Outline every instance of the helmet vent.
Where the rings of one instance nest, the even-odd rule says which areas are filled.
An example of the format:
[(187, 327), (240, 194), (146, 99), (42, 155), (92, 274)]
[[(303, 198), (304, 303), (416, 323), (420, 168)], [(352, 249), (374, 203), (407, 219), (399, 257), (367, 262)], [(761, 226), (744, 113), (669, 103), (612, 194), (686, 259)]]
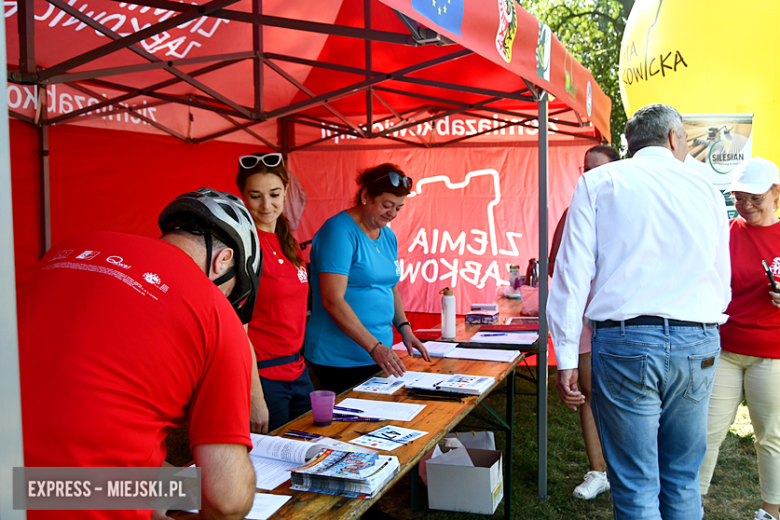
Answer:
[(225, 204), (220, 204), (220, 206), (234, 221), (239, 222), (239, 220), (238, 216), (233, 208), (234, 207), (229, 206)]

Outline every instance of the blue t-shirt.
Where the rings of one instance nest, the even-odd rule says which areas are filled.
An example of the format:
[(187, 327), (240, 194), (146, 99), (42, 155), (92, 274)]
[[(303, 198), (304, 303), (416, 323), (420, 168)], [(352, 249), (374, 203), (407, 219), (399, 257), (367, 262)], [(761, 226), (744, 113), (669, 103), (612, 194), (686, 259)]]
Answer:
[(325, 222), (312, 240), (310, 281), (313, 298), (312, 314), (307, 325), (305, 337), (305, 357), (314, 363), (327, 366), (348, 367), (363, 366), (375, 364), (370, 355), (340, 329), (322, 305), (319, 274), (324, 272), (346, 275), (348, 279), (345, 299), (365, 327), (386, 346), (392, 346), (392, 321), (394, 317), (394, 303), (393, 290), (400, 278), (400, 267), (398, 263), (396, 235), (389, 227), (382, 228), (378, 239), (371, 240), (346, 211), (342, 211)]

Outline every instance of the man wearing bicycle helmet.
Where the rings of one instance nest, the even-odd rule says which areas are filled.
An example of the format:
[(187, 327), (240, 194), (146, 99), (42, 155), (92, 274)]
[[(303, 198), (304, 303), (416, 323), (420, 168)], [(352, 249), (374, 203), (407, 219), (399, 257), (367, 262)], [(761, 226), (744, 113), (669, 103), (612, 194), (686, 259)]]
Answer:
[[(165, 439), (170, 429), (189, 423), (189, 443), (196, 463), (202, 470), (202, 518), (243, 518), (251, 506), (255, 487), (254, 472), (246, 451), (252, 447), (249, 432), (251, 358), (249, 344), (240, 317), (251, 316), (259, 278), (260, 260), (254, 225), (243, 203), (233, 195), (203, 188), (176, 198), (160, 214), (161, 239), (106, 232), (86, 233), (72, 237), (51, 248), (20, 293), (18, 311), (25, 463), (27, 467), (151, 467), (163, 465), (166, 454)], [(28, 518), (150, 518), (152, 511), (28, 511)]]

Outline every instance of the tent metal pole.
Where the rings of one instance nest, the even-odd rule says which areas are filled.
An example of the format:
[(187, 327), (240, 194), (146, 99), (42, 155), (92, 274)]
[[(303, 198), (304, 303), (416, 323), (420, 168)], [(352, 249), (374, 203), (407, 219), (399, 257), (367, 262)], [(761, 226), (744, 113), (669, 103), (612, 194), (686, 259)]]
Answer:
[(51, 246), (50, 176), (49, 167), (49, 126), (47, 121), (48, 101), (48, 94), (45, 86), (37, 88), (39, 114), (37, 124), (38, 150), (39, 192), (41, 226), (40, 241), (41, 248), (40, 257), (44, 256)]
[(548, 407), (548, 325), (546, 317), (546, 307), (548, 292), (548, 249), (549, 245), (548, 234), (548, 203), (549, 145), (548, 112), (549, 95), (547, 91), (542, 91), (538, 103), (538, 130), (539, 234), (539, 352), (537, 362), (537, 428), (538, 450), (538, 499), (547, 499), (547, 479), (548, 425), (547, 421)]
[(23, 75), (32, 75), (37, 73), (35, 56), (34, 27), (34, 4), (33, 0), (21, 0), (17, 2), (18, 8), (17, 20), (19, 39), (19, 59), (20, 73)]
[[(255, 55), (253, 62), (254, 100), (254, 114), (258, 119), (264, 111), (263, 93), (264, 89), (264, 64), (262, 58), (264, 49), (263, 42), (263, 26), (259, 24), (252, 24), (252, 42)], [(253, 0), (252, 5), (252, 12), (256, 15), (262, 15), (263, 9), (262, 0)]]
[[(4, 74), (0, 79), (0, 90), (3, 94), (0, 98), (0, 248), (4, 253), (0, 258), (0, 306), (3, 310), (0, 316), (0, 363), (0, 415), (3, 419), (0, 429), (0, 517), (4, 520), (25, 520), (26, 511), (13, 509), (12, 494), (12, 468), (24, 466), (19, 368), (14, 245), (13, 234), (12, 192), (8, 114), (7, 103), (7, 80)], [(0, 24), (0, 70), (7, 70), (6, 57), (6, 24)], [(29, 17), (32, 22), (32, 0), (24, 2), (29, 9)], [(18, 4), (21, 11), (23, 1)]]
[[(366, 125), (365, 129), (369, 139), (373, 134), (373, 102), (372, 89), (370, 86), (366, 91)], [(364, 40), (365, 68), (370, 71), (373, 67), (372, 52), (372, 40)], [(372, 0), (364, 0), (364, 27), (367, 31), (371, 29), (371, 6)], [(365, 76), (368, 81), (372, 76), (367, 72)]]

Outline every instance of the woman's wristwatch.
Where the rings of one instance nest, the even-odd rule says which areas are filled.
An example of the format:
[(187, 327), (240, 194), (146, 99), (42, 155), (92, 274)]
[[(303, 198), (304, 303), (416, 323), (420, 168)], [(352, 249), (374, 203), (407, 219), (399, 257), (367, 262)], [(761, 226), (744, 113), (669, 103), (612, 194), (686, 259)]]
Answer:
[(408, 325), (411, 329), (411, 325), (409, 321), (405, 321), (397, 325), (396, 326), (396, 330), (400, 333), (402, 327), (406, 325)]

